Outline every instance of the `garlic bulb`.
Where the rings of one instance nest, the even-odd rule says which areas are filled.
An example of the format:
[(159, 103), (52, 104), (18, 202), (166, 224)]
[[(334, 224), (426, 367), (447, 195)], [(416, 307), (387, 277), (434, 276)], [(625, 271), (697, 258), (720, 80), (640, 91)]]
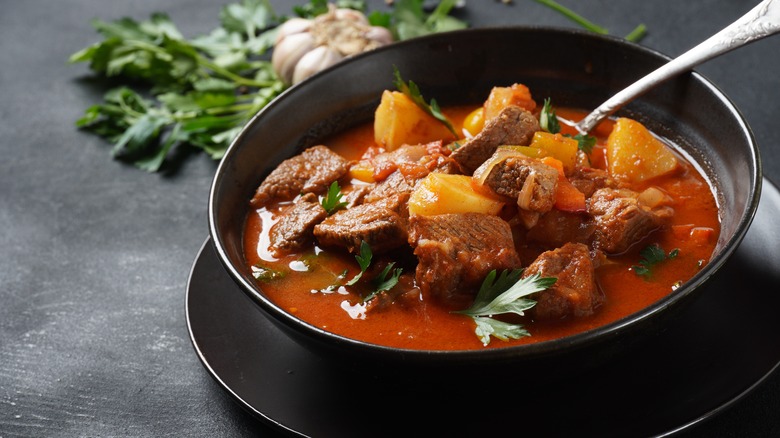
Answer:
[(364, 52), (393, 42), (393, 38), (389, 30), (383, 27), (370, 25), (365, 15), (358, 11), (329, 5), (329, 11), (313, 19), (293, 18), (282, 24), (279, 28), (272, 56), (272, 65), (277, 75), (288, 85), (295, 84), (349, 56)]

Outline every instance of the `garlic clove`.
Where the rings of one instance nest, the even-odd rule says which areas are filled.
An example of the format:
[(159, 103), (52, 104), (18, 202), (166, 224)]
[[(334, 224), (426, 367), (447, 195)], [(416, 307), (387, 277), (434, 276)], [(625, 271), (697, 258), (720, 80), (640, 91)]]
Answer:
[(335, 18), (338, 20), (348, 20), (356, 22), (362, 24), (369, 25), (368, 19), (366, 17), (362, 12), (353, 9), (345, 8), (339, 8), (334, 11)]
[(304, 55), (298, 62), (294, 70), (291, 83), (296, 84), (318, 72), (323, 70), (335, 64), (344, 58), (341, 54), (325, 45), (314, 48)]
[(367, 32), (366, 31), (365, 37), (371, 40), (375, 41), (381, 45), (386, 45), (391, 44), (394, 40), (392, 34), (390, 30), (384, 27), (378, 26), (371, 26)]
[(279, 26), (274, 44), (279, 44), (284, 38), (290, 35), (306, 32), (310, 30), (312, 24), (312, 20), (296, 17), (289, 19)]
[(315, 42), (314, 37), (308, 32), (289, 34), (279, 42), (274, 48), (272, 56), (272, 66), (277, 75), (287, 84), (292, 83), (294, 70), (299, 61), (309, 52), (314, 48)]

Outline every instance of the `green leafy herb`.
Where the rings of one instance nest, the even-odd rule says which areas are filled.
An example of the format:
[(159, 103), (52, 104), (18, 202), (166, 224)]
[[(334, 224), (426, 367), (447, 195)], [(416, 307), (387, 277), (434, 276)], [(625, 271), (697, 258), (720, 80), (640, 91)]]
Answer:
[(454, 312), (469, 316), (476, 322), (477, 326), (475, 332), (484, 345), (489, 345), (491, 335), (502, 340), (515, 339), (530, 335), (521, 325), (495, 320), (491, 316), (502, 314), (512, 313), (523, 316), (525, 310), (532, 308), (537, 302), (526, 297), (550, 287), (558, 280), (552, 277), (541, 277), (539, 273), (520, 279), (523, 269), (515, 269), (510, 271), (505, 270), (497, 277), (496, 270), (491, 271), (484, 280), (472, 306), (465, 310)]
[(93, 132), (115, 144), (111, 152), (115, 157), (124, 159), (147, 171), (158, 171), (173, 148), (179, 145), (189, 145), (203, 150), (215, 159), (220, 159), (227, 147), (246, 121), (284, 90), (284, 86), (274, 74), (269, 62), (257, 58), (273, 45), (273, 29), (279, 22), (267, 0), (244, 0), (239, 4), (229, 4), (222, 9), (220, 16), (222, 26), (209, 35), (187, 41), (166, 14), (154, 13), (148, 21), (139, 22), (126, 18), (112, 22), (93, 20), (92, 24), (105, 39), (71, 55), (69, 63), (88, 62), (94, 72), (107, 77), (117, 77), (134, 84), (144, 83), (143, 92), (122, 86), (108, 92), (103, 103), (90, 107), (76, 123), (77, 127)]
[(430, 14), (426, 15), (423, 6), (424, 0), (395, 0), (391, 19), (385, 18), (380, 19), (375, 15), (369, 16), (370, 20), (378, 20), (374, 24), (381, 21), (390, 22), (389, 27), (397, 40), (404, 40), (435, 33), (464, 29), (468, 27), (467, 23), (449, 15), (458, 0), (442, 0)]
[(361, 270), (358, 274), (345, 284), (349, 286), (356, 284), (358, 280), (362, 277), (363, 273), (366, 271), (370, 264), (372, 259), (372, 252), (367, 242), (361, 240), (360, 253), (355, 256), (357, 262)]
[(251, 266), (252, 274), (254, 278), (260, 281), (269, 281), (278, 279), (284, 277), (284, 273), (280, 271), (275, 270), (258, 265)]
[(412, 100), (417, 106), (425, 112), (438, 120), (447, 127), (448, 130), (457, 138), (458, 136), (454, 129), (452, 124), (446, 116), (442, 113), (440, 108), (435, 99), (431, 99), (430, 104), (426, 103), (417, 85), (413, 81), (405, 82), (404, 81), (398, 69), (394, 65), (394, 83), (397, 89)]
[(328, 4), (330, 3), (334, 4), (337, 8), (352, 9), (360, 11), (365, 11), (366, 7), (365, 2), (361, 0), (340, 0), (336, 1), (320, 0), (310, 0), (309, 3), (299, 6), (294, 6), (292, 9), (296, 15), (302, 18), (313, 18), (328, 11)]
[(592, 151), (592, 150), (596, 143), (596, 137), (589, 135), (582, 134), (578, 134), (572, 137), (578, 141), (578, 149), (584, 152), (589, 155)]
[(338, 184), (335, 180), (329, 187), (327, 194), (323, 198), (321, 202), (322, 206), (330, 216), (332, 214), (337, 210), (346, 206), (347, 202), (342, 201), (342, 194)]
[(540, 125), (543, 130), (550, 133), (555, 134), (560, 132), (560, 125), (553, 107), (552, 107), (550, 98), (546, 98), (544, 101), (543, 107), (540, 113)]
[[(585, 29), (596, 33), (606, 35), (609, 33), (607, 29), (592, 22), (568, 8), (565, 7), (553, 0), (535, 0), (535, 1), (552, 9), (581, 26)], [(635, 43), (645, 36), (646, 32), (646, 28), (644, 24), (640, 24), (624, 38)]]
[(395, 262), (390, 262), (383, 270), (372, 282), (374, 287), (373, 291), (363, 298), (363, 302), (368, 302), (380, 293), (391, 289), (396, 285), (402, 272), (402, 268), (397, 268), (393, 269)]
[(679, 253), (679, 249), (674, 249), (667, 254), (659, 245), (655, 244), (646, 247), (640, 251), (641, 258), (638, 265), (631, 266), (633, 271), (638, 275), (648, 278), (652, 275), (652, 268), (656, 265), (664, 261), (676, 258)]

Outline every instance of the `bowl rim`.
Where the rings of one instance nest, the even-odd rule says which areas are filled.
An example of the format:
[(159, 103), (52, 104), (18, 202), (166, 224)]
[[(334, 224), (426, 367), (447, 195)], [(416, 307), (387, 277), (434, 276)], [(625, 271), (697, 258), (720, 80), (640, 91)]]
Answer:
[(757, 211), (762, 185), (762, 165), (758, 146), (753, 132), (742, 113), (729, 97), (714, 83), (694, 69), (690, 73), (699, 84), (705, 86), (727, 109), (747, 140), (750, 152), (750, 186), (745, 208), (732, 236), (723, 244), (723, 250), (713, 255), (706, 267), (698, 272), (680, 288), (638, 311), (607, 324), (566, 337), (520, 345), (468, 350), (426, 350), (397, 348), (353, 339), (324, 330), (292, 315), (267, 298), (232, 265), (221, 234), (216, 225), (216, 194), (226, 172), (227, 163), (246, 140), (253, 126), (275, 108), (292, 93), (301, 93), (323, 81), (328, 75), (333, 74), (364, 58), (381, 56), (385, 51), (400, 50), (409, 45), (420, 45), (436, 41), (446, 42), (447, 38), (473, 34), (531, 32), (562, 34), (572, 37), (587, 38), (625, 47), (642, 55), (669, 61), (671, 57), (657, 50), (615, 36), (598, 34), (579, 29), (534, 25), (505, 25), (465, 29), (423, 36), (398, 42), (356, 55), (330, 67), (285, 90), (250, 119), (232, 141), (218, 165), (209, 189), (208, 206), (208, 222), (211, 241), (222, 265), (239, 288), (266, 312), (264, 316), (297, 334), (311, 337), (313, 341), (339, 348), (347, 346), (360, 352), (370, 353), (377, 356), (400, 358), (404, 361), (416, 362), (420, 360), (443, 359), (459, 362), (490, 362), (542, 357), (580, 348), (621, 335), (624, 331), (640, 322), (654, 318), (668, 308), (678, 305), (715, 274), (735, 252), (748, 230)]

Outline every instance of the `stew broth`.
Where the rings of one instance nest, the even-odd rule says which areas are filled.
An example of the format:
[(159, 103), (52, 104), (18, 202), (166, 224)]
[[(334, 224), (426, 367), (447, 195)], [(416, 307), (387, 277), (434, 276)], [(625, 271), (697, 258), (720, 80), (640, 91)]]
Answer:
[[(475, 322), (470, 318), (452, 313), (451, 309), (425, 297), (400, 300), (392, 305), (365, 311), (358, 288), (339, 286), (360, 272), (354, 255), (342, 250), (313, 246), (303, 251), (275, 257), (268, 247), (268, 231), (288, 202), (275, 203), (249, 213), (246, 220), (244, 243), (247, 264), (285, 273), (282, 277), (259, 283), (263, 293), (280, 307), (315, 326), (349, 338), (403, 349), (460, 350), (495, 348), (540, 342), (580, 333), (615, 321), (651, 305), (697, 273), (712, 255), (719, 231), (719, 214), (711, 187), (692, 164), (679, 156), (680, 168), (672, 174), (661, 176), (632, 188), (641, 190), (650, 185), (658, 187), (673, 197), (674, 214), (670, 221), (624, 253), (611, 256), (596, 269), (597, 283), (605, 295), (605, 301), (593, 315), (552, 321), (536, 321), (526, 318), (521, 321), (531, 336), (505, 341), (494, 340), (485, 346), (475, 334)], [(371, 147), (377, 148), (372, 124), (364, 124), (327, 140), (323, 143), (349, 160), (358, 160)], [(654, 266), (650, 277), (638, 276), (633, 268), (642, 258), (640, 251), (650, 244), (657, 244), (667, 252), (678, 249), (677, 257)], [(606, 121), (593, 132), (598, 141), (591, 155), (593, 166), (604, 166), (604, 145), (614, 122)], [(402, 256), (398, 263), (405, 270), (396, 288), (414, 288), (414, 262)], [(474, 107), (445, 108), (448, 117), (460, 128), (465, 118)], [(536, 254), (539, 250), (521, 240), (514, 243), (526, 266), (527, 254)], [(585, 115), (582, 111), (558, 108), (557, 115), (563, 119), (578, 120)], [(573, 128), (562, 124), (563, 133), (575, 134)], [(358, 182), (341, 181), (343, 190)]]

